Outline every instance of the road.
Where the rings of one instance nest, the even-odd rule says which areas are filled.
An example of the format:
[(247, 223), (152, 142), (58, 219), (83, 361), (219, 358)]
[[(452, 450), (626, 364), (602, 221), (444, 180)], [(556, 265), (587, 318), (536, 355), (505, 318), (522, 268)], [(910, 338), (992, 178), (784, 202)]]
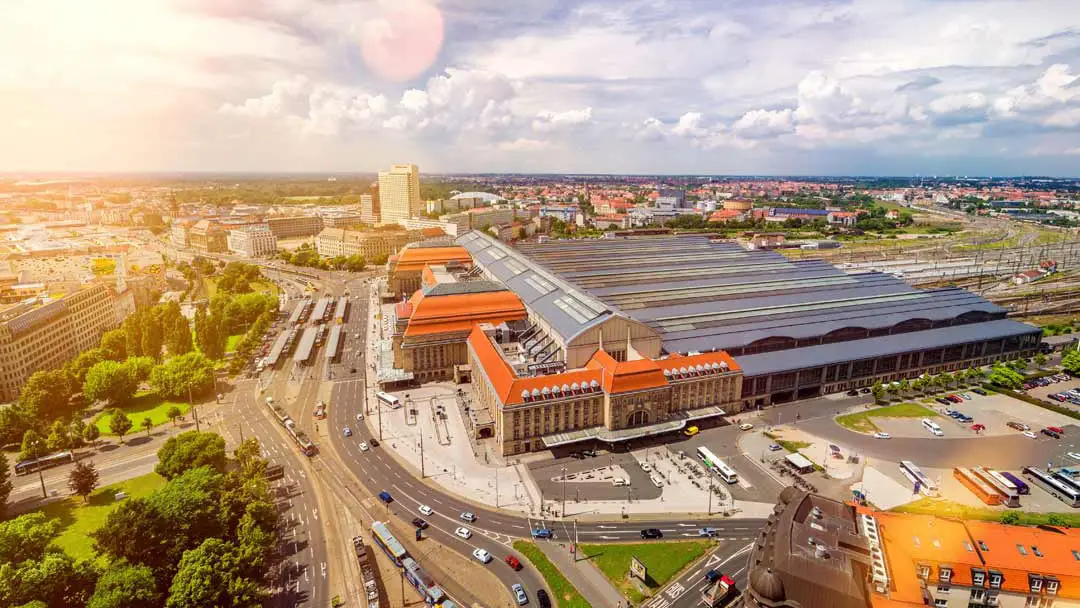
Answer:
[(696, 608), (702, 604), (702, 593), (709, 587), (704, 575), (708, 571), (714, 569), (718, 572), (733, 579), (738, 590), (745, 590), (748, 574), (748, 569), (752, 543), (721, 541), (716, 548), (674, 580), (665, 585), (653, 598), (644, 604), (644, 608)]

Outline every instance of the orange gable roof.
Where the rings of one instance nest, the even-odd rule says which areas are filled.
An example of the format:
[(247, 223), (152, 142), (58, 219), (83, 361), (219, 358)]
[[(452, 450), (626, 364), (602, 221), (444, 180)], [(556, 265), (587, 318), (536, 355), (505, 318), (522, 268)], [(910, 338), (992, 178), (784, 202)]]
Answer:
[(405, 332), (405, 337), (457, 331), (468, 331), (472, 324), (481, 322), (496, 323), (527, 318), (527, 311), (518, 296), (509, 290), (432, 296), (425, 296), (421, 290), (415, 293), (411, 301), (415, 305)]
[(741, 370), (741, 368), (734, 358), (724, 351), (713, 352), (684, 356), (676, 353), (658, 361), (662, 369), (668, 368), (667, 362), (671, 362), (672, 367), (695, 367), (699, 365), (726, 364), (728, 370), (733, 371)]
[(471, 265), (472, 259), (465, 247), (455, 246), (448, 247), (407, 247), (397, 254), (395, 271), (399, 272), (408, 271), (421, 271), (426, 264), (444, 264), (455, 262)]
[(586, 364), (586, 368), (596, 370), (602, 370), (603, 374), (602, 382), (605, 390), (611, 393), (621, 393), (665, 387), (668, 383), (662, 372), (659, 364), (655, 361), (648, 359), (642, 359), (624, 362), (618, 362), (605, 351), (599, 349)]
[[(1000, 571), (1003, 576), (1002, 590), (1025, 594), (1029, 592), (1027, 573), (1056, 577), (1060, 582), (1057, 598), (1080, 599), (1080, 561), (1073, 555), (1073, 551), (1080, 551), (1080, 529), (1062, 529), (1060, 533), (1027, 526), (1013, 526), (993, 522), (972, 520), (965, 523), (968, 532), (974, 543), (983, 543), (988, 550), (982, 552), (986, 569)], [(1036, 555), (1036, 548), (1042, 556)], [(1018, 547), (1023, 547), (1023, 554)]]
[(431, 264), (425, 264), (421, 276), (421, 281), (424, 286), (428, 286), (435, 285), (437, 281), (431, 269)]

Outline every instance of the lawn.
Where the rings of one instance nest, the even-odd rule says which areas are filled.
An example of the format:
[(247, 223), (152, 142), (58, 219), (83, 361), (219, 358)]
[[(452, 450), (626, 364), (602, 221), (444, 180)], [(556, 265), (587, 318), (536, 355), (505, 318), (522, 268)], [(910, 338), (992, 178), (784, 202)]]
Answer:
[(74, 496), (46, 505), (40, 509), (45, 515), (60, 522), (60, 534), (52, 543), (76, 559), (91, 558), (95, 555), (92, 539), (88, 535), (103, 525), (109, 513), (115, 506), (114, 495), (119, 491), (127, 492), (129, 498), (134, 498), (147, 496), (165, 484), (165, 480), (154, 472), (97, 489), (89, 498), (89, 502), (85, 504), (80, 497)]
[(798, 441), (780, 440), (776, 440), (776, 443), (789, 452), (794, 453), (811, 446), (810, 442)]
[(936, 412), (918, 403), (901, 403), (889, 406), (877, 408), (863, 412), (842, 415), (836, 418), (837, 423), (849, 429), (857, 432), (872, 433), (880, 430), (870, 418), (912, 418), (937, 417)]
[[(127, 407), (122, 408), (131, 420), (134, 426), (127, 435), (134, 435), (142, 430), (140, 425), (144, 417), (149, 416), (155, 426), (169, 422), (166, 414), (169, 407), (174, 405), (180, 408), (182, 414), (187, 414), (189, 407), (187, 403), (164, 400), (154, 392), (145, 392), (137, 395)], [(107, 410), (94, 419), (94, 423), (103, 436), (113, 434), (109, 427), (111, 416)]]
[(513, 543), (514, 549), (524, 555), (533, 565), (542, 576), (554, 595), (555, 604), (560, 608), (593, 608), (586, 600), (538, 548), (530, 541), (518, 540)]
[(235, 335), (230, 335), (227, 339), (225, 351), (228, 352), (233, 352), (236, 350), (236, 346), (245, 334), (233, 334)]
[(946, 500), (923, 497), (915, 501), (895, 508), (893, 512), (927, 514), (957, 519), (967, 519), (991, 521), (1001, 521), (1007, 514), (1011, 518), (1014, 513), (1019, 519), (1011, 523), (1018, 525), (1054, 525), (1075, 528), (1080, 527), (1080, 513), (1034, 513), (1018, 511), (1002, 511), (981, 507), (973, 507)]
[(647, 567), (647, 579), (645, 583), (654, 593), (689, 564), (701, 557), (713, 544), (707, 541), (678, 541), (670, 542), (624, 544), (582, 544), (580, 548), (619, 590), (622, 594), (636, 604), (646, 598), (628, 578), (631, 556), (635, 556)]

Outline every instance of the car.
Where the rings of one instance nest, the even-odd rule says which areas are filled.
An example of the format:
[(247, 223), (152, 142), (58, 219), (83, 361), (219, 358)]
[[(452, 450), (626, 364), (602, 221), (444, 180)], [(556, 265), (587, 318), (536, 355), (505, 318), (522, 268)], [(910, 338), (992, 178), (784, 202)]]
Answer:
[(778, 451), (784, 449), (779, 444), (773, 443), (768, 446), (769, 451)]
[(744, 423), (739, 426), (740, 430), (745, 431), (751, 430), (753, 428), (753, 424), (749, 423)]
[(1010, 428), (1020, 431), (1030, 430), (1029, 426), (1023, 423), (1014, 421), (1009, 421), (1006, 425)]
[(550, 539), (554, 537), (553, 530), (546, 528), (533, 528), (531, 531), (531, 536), (534, 538)]
[(521, 584), (513, 584), (512, 588), (516, 601), (519, 606), (527, 604), (529, 600), (525, 591)]
[(987, 392), (985, 390), (978, 388), (973, 388), (972, 391), (973, 392), (977, 394), (982, 396), (986, 396)]
[(1036, 434), (1034, 432), (1030, 431), (1025, 431), (1024, 430), (1023, 435), (1031, 439), (1036, 439), (1038, 438)]
[(369, 445), (365, 442), (361, 442), (359, 445), (359, 449), (362, 451), (368, 451), (369, 447)]
[(650, 472), (652, 471), (652, 467), (650, 464), (646, 463), (642, 463), (641, 462), (640, 467), (644, 472)]
[(1065, 432), (1062, 428), (1054, 426), (1048, 426), (1046, 428), (1062, 436)]
[(411, 523), (417, 528), (423, 530), (428, 528), (430, 524), (423, 519), (418, 517), (413, 519)]
[(353, 367), (350, 368), (350, 373), (354, 374), (357, 373), (357, 368)]
[(481, 548), (477, 548), (471, 553), (475, 558), (482, 563), (486, 564), (490, 562), (492, 558), (491, 554), (487, 551)]
[(477, 518), (475, 514), (471, 512), (464, 512), (459, 515), (460, 520), (472, 523), (477, 522)]
[(372, 447), (378, 447), (379, 445), (379, 441), (373, 437), (370, 441), (371, 448)]
[(470, 530), (464, 527), (459, 527), (455, 530), (455, 534), (459, 537), (463, 539), (467, 539), (471, 538), (472, 534)]
[(951, 402), (945, 398), (939, 397), (934, 400), (941, 404), (947, 406), (951, 404)]
[(508, 555), (505, 559), (505, 563), (510, 566), (513, 570), (518, 571), (522, 569), (522, 565), (520, 561), (516, 557), (512, 555)]
[(966, 400), (970, 400), (974, 398), (971, 395), (971, 394), (964, 392), (966, 393), (962, 393), (959, 395), (965, 399)]
[(877, 432), (874, 434), (874, 438), (879, 439), (889, 439), (892, 437), (888, 434), (890, 433), (882, 432)]
[(961, 415), (961, 413), (955, 410), (951, 409), (946, 409), (945, 414), (946, 412), (946, 415), (952, 418), (956, 418)]
[(705, 580), (710, 584), (714, 583), (722, 577), (721, 573), (714, 569), (709, 569), (704, 575)]
[(430, 506), (421, 504), (417, 510), (422, 514), (426, 516), (430, 516), (434, 513)]
[(688, 437), (692, 437), (698, 434), (701, 430), (696, 426), (691, 426), (684, 430), (683, 434)]
[(853, 389), (846, 392), (847, 397), (848, 396), (857, 396), (859, 395), (859, 391), (857, 389)]
[(970, 423), (974, 421), (974, 418), (970, 416), (961, 414), (957, 419), (959, 421), (963, 423)]
[(1040, 431), (1043, 434), (1055, 439), (1059, 439), (1061, 435), (1053, 431), (1049, 428), (1045, 428)]
[(1080, 461), (1080, 452), (1067, 452), (1067, 456), (1075, 460)]
[(383, 502), (388, 504), (394, 501), (390, 493), (385, 491), (383, 491), (378, 494), (378, 498)]
[(364, 416), (362, 412), (357, 412), (355, 417), (357, 421), (362, 421), (364, 417)]
[(536, 592), (536, 595), (539, 608), (551, 608), (552, 604), (546, 590), (542, 589), (538, 589)]
[(871, 393), (871, 389), (868, 387), (864, 388), (863, 388), (859, 391), (863, 394), (869, 394)]
[(350, 437), (352, 436), (352, 432), (350, 428), (351, 427), (345, 426), (343, 429), (343, 433), (344, 437)]
[(715, 528), (705, 527), (698, 530), (698, 537), (712, 537), (717, 534), (717, 530)]
[(650, 528), (641, 530), (640, 535), (642, 539), (654, 539), (663, 537), (663, 533), (659, 529), (655, 528)]

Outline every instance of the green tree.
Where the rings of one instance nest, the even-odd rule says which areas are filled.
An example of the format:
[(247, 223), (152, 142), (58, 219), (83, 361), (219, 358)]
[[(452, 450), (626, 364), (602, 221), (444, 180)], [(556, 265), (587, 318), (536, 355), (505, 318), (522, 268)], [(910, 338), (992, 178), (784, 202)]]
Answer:
[(133, 565), (123, 560), (110, 563), (98, 580), (93, 594), (87, 604), (87, 608), (159, 608), (163, 602), (162, 594), (157, 591), (153, 570), (143, 565)]
[(98, 348), (94, 348), (82, 352), (69, 362), (65, 367), (72, 383), (77, 387), (81, 387), (89, 370), (98, 363), (106, 359), (103, 349)]
[(192, 338), (191, 329), (186, 319), (180, 317), (173, 320), (173, 323), (167, 335), (167, 347), (170, 354), (174, 356), (186, 354), (194, 350), (194, 346)]
[(166, 410), (166, 415), (175, 427), (177, 419), (182, 416), (182, 412), (178, 406), (172, 405)]
[(1075, 375), (1080, 374), (1080, 351), (1076, 350), (1069, 350), (1063, 357), (1061, 363), (1063, 368)]
[(40, 559), (24, 561), (17, 566), (6, 564), (0, 566), (0, 606), (15, 606), (37, 600), (50, 607), (84, 606), (92, 593), (96, 578), (96, 572), (92, 563), (88, 561), (75, 562), (71, 557), (61, 551), (46, 552)]
[(36, 511), (22, 515), (10, 520), (0, 522), (0, 564), (9, 563), (16, 564), (29, 560), (40, 559), (44, 554), (46, 549), (58, 532), (60, 524), (58, 520), (50, 519), (40, 512)]
[(83, 460), (75, 464), (68, 477), (68, 485), (73, 494), (81, 496), (86, 503), (89, 495), (97, 488), (99, 482), (99, 475), (92, 461)]
[(1037, 353), (1033, 359), (1036, 365), (1040, 367), (1044, 366), (1047, 362), (1047, 358), (1045, 354), (1041, 353)]
[(214, 381), (213, 363), (205, 356), (197, 351), (183, 355), (173, 357), (154, 369), (150, 377), (150, 384), (165, 398), (180, 398), (187, 397), (191, 402), (194, 396), (201, 395), (212, 389)]
[(75, 418), (67, 428), (66, 430), (70, 440), (71, 447), (80, 447), (84, 444), (83, 437), (87, 424), (82, 418)]
[(912, 389), (910, 380), (906, 378), (900, 381), (899, 390), (902, 395), (907, 395)]
[(174, 542), (173, 531), (169, 529), (171, 524), (148, 498), (129, 498), (109, 513), (103, 526), (90, 534), (99, 552), (105, 553), (116, 559), (125, 559), (129, 562), (148, 566), (156, 572), (167, 567), (172, 556), (166, 554), (165, 548), (169, 547)]
[(7, 456), (4, 452), (0, 451), (0, 516), (3, 516), (7, 501), (13, 488), (13, 484), (10, 477), (11, 473), (8, 461)]
[(259, 608), (264, 598), (263, 587), (258, 581), (241, 575), (244, 568), (239, 551), (220, 539), (212, 538), (206, 540), (197, 548), (184, 554), (172, 583), (166, 608), (201, 608), (207, 606), (230, 606), (236, 608)]
[(65, 373), (60, 370), (35, 371), (28, 379), (22, 389), (19, 397), (18, 406), (24, 415), (41, 422), (48, 422), (72, 414), (70, 381)]
[(140, 423), (140, 427), (146, 431), (148, 438), (154, 425), (152, 419), (149, 417), (144, 417)]
[(87, 374), (83, 389), (85, 396), (92, 401), (105, 401), (114, 406), (126, 404), (133, 397), (138, 383), (131, 373), (131, 368), (114, 361), (103, 361), (91, 367)]
[(89, 444), (94, 445), (100, 436), (100, 431), (95, 424), (90, 424), (85, 427), (82, 436), (83, 440)]
[(207, 465), (217, 472), (223, 472), (225, 468), (226, 455), (224, 439), (220, 435), (195, 431), (189, 431), (169, 438), (158, 452), (159, 461), (154, 470), (165, 479), (172, 479), (189, 470)]
[(56, 420), (51, 427), (50, 433), (46, 440), (47, 449), (51, 452), (55, 452), (67, 450), (72, 447), (72, 440), (69, 431), (68, 425), (62, 420)]
[(120, 442), (123, 443), (123, 436), (132, 429), (133, 423), (124, 411), (118, 408), (114, 408), (110, 414), (109, 428), (112, 432), (120, 437)]
[(122, 361), (127, 358), (126, 333), (123, 329), (116, 329), (104, 333), (100, 343), (100, 350), (105, 359), (116, 361)]
[(124, 369), (129, 375), (136, 386), (142, 382), (147, 381), (156, 365), (156, 361), (151, 357), (145, 356), (139, 357), (130, 357), (122, 363)]
[(136, 311), (125, 319), (122, 328), (125, 333), (125, 351), (128, 356), (139, 356), (143, 355), (142, 346), (142, 340), (143, 318), (145, 315), (145, 309), (136, 310)]
[(141, 333), (141, 354), (156, 360), (160, 358), (164, 339), (159, 317), (153, 310), (144, 315), (145, 323)]
[(31, 429), (26, 431), (23, 437), (21, 445), (21, 450), (18, 459), (23, 460), (34, 459), (39, 458), (48, 454), (48, 449), (46, 440), (38, 433), (35, 430)]
[(885, 390), (881, 382), (875, 382), (871, 388), (871, 392), (876, 403), (880, 403), (884, 401)]
[(1004, 364), (998, 363), (993, 367), (988, 379), (993, 384), (1010, 389), (1015, 389), (1021, 387), (1024, 381), (1024, 377), (1014, 370)]
[(1020, 517), (1018, 513), (1014, 511), (1009, 511), (1004, 514), (1001, 518), (1001, 523), (1009, 525), (1015, 525), (1019, 523)]

